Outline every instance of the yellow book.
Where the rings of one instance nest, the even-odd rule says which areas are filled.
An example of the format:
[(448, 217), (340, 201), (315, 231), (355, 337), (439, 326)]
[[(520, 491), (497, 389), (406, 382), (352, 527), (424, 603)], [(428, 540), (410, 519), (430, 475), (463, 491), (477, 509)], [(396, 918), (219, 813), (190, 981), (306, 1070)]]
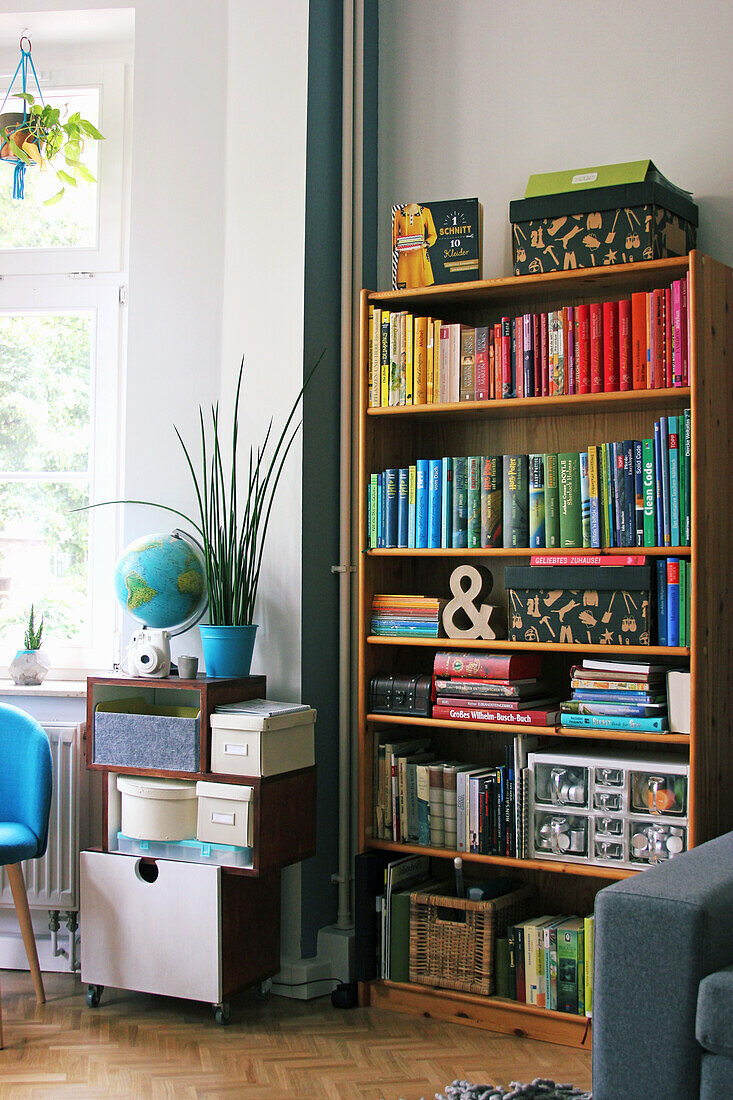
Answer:
[(594, 915), (584, 917), (585, 962), (584, 973), (584, 993), (585, 1015), (589, 1017), (593, 1016), (593, 985), (594, 949)]
[(426, 318), (426, 403), (430, 404), (434, 402), (433, 375), (434, 377), (434, 330), (432, 318)]
[(369, 328), (370, 338), (369, 361), (370, 365), (369, 374), (369, 383), (368, 402), (370, 407), (380, 406), (381, 400), (381, 310), (370, 305), (370, 323)]
[(414, 404), (422, 404), (426, 403), (427, 388), (426, 383), (426, 353), (427, 317), (416, 317), (414, 321), (414, 379), (413, 400)]
[(381, 317), (381, 337), (380, 360), (380, 405), (384, 407), (388, 406), (389, 402), (390, 330), (390, 316), (389, 311), (383, 310)]
[(404, 314), (405, 332), (406, 372), (406, 397), (405, 402), (408, 406), (413, 404), (414, 368), (414, 362), (413, 358), (414, 352), (413, 344), (414, 322), (413, 315), (408, 312)]

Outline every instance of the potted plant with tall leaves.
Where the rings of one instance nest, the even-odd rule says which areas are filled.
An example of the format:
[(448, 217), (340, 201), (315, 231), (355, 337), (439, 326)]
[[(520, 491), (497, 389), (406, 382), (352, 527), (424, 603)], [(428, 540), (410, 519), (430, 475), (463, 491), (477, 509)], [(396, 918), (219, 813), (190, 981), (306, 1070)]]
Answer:
[(218, 402), (212, 406), (208, 431), (203, 410), (199, 405), (200, 453), (196, 459), (178, 429), (174, 426), (192, 478), (198, 513), (193, 517), (167, 505), (143, 500), (108, 501), (103, 504), (139, 504), (167, 511), (185, 520), (197, 534), (204, 554), (210, 625), (199, 626), (207, 676), (249, 676), (257, 626), (254, 616), (265, 542), (276, 491), (289, 453), (301, 423), (293, 424), (302, 395), (321, 359), (322, 354), (305, 379), (276, 442), (271, 442), (273, 422), (271, 417), (263, 442), (255, 448), (250, 444), (246, 484), (244, 494), (238, 484), (239, 409), (244, 369), (244, 358), (239, 368), (232, 422), (230, 455), (223, 455)]

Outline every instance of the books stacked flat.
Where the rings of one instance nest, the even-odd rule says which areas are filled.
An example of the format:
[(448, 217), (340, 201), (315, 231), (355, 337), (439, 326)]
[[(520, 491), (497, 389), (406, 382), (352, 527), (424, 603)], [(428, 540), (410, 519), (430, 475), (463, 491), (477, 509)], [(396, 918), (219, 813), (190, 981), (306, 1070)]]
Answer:
[(437, 652), (433, 668), (436, 697), (432, 712), (433, 719), (543, 726), (554, 725), (559, 715), (559, 702), (541, 679), (541, 655), (530, 653), (505, 653)]
[(372, 603), (371, 631), (373, 635), (387, 635), (421, 637), (438, 637), (442, 631), (441, 622), (445, 600), (430, 597), (406, 595), (374, 595)]
[(665, 676), (669, 666), (644, 662), (609, 661), (587, 659), (571, 670), (572, 699), (561, 704), (561, 726), (571, 728), (586, 727), (594, 729), (604, 729), (658, 733), (668, 732), (669, 727)]

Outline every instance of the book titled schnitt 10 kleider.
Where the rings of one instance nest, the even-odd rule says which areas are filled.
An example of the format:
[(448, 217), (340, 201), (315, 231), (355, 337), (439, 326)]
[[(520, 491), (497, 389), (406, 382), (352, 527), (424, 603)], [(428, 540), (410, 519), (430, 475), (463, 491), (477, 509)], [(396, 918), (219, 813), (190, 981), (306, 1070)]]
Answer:
[(481, 228), (482, 208), (477, 198), (449, 200), (425, 203), (415, 202), (394, 206), (392, 210), (392, 289), (406, 289), (474, 280), (481, 278)]

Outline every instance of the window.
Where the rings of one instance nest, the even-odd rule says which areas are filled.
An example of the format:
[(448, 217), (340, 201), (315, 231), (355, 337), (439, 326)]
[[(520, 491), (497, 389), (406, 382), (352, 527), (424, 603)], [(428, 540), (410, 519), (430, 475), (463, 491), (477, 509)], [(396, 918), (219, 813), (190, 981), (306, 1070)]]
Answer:
[(83, 510), (89, 502), (118, 497), (120, 361), (124, 338), (120, 288), (125, 282), (122, 233), (123, 66), (106, 64), (93, 71), (60, 72), (41, 84), (44, 100), (80, 111), (100, 128), (106, 141), (87, 145), (84, 159), (99, 182), (68, 189), (60, 202), (48, 207), (43, 202), (61, 187), (52, 170), (27, 169), (24, 201), (12, 200), (12, 172), (0, 164), (0, 400), (0, 665), (7, 665), (21, 645), (31, 603), (38, 619), (44, 614), (44, 648), (48, 648), (55, 671), (110, 666), (117, 615), (111, 580), (117, 545), (115, 508)]

